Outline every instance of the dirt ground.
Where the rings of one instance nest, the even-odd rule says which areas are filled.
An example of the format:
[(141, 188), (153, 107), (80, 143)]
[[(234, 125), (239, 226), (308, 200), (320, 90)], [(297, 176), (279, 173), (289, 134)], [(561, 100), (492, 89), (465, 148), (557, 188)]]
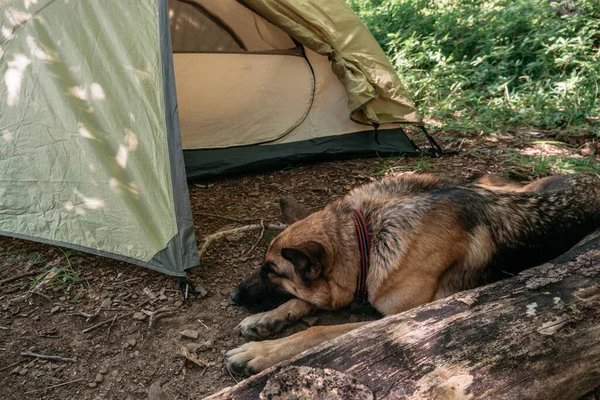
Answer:
[[(223, 352), (244, 343), (243, 339), (233, 334), (233, 329), (248, 313), (230, 303), (229, 294), (232, 288), (259, 266), (267, 244), (276, 233), (255, 231), (224, 238), (213, 243), (201, 260), (201, 265), (190, 271), (189, 279), (202, 285), (208, 293), (204, 296), (184, 302), (173, 278), (129, 264), (33, 242), (0, 237), (0, 398), (5, 399), (130, 399), (147, 398), (149, 387), (158, 381), (169, 399), (198, 399), (237, 382), (223, 366)], [(319, 208), (354, 187), (387, 174), (417, 171), (447, 175), (462, 179), (477, 171), (504, 173), (523, 179), (531, 179), (533, 175), (552, 173), (550, 168), (539, 172), (539, 155), (559, 155), (596, 161), (597, 144), (589, 137), (572, 138), (565, 144), (552, 142), (541, 133), (520, 135), (439, 137), (446, 147), (460, 149), (459, 154), (440, 158), (379, 158), (339, 161), (297, 166), (267, 173), (218, 179), (210, 182), (189, 184), (198, 244), (207, 234), (253, 223), (278, 222), (279, 212), (276, 202), (281, 196), (293, 196), (309, 207)], [(348, 309), (337, 313), (318, 313), (315, 320), (301, 322), (286, 331), (286, 335), (312, 324), (329, 324), (377, 318), (374, 313), (359, 309)], [(183, 361), (183, 346), (199, 360), (199, 365)], [(24, 356), (25, 352), (62, 357), (59, 361)], [(20, 274), (29, 275), (9, 282), (3, 282)], [(182, 337), (182, 332), (187, 330), (191, 337)], [(151, 313), (154, 325), (148, 327)], [(55, 276), (43, 275), (49, 271)]]

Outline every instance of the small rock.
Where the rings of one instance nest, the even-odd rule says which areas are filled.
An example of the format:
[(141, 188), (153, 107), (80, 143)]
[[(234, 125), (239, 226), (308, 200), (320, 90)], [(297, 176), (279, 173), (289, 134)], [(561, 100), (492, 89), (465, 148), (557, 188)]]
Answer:
[(67, 297), (65, 296), (63, 296), (58, 299), (62, 302), (65, 302), (67, 299)]
[(101, 306), (101, 308), (110, 308), (112, 305), (112, 300), (110, 298), (106, 298), (106, 299), (102, 301)]
[(19, 374), (21, 369), (21, 368), (22, 367), (18, 366), (12, 370), (11, 374)]
[(149, 387), (147, 397), (148, 400), (166, 400), (169, 398), (168, 397), (164, 391), (162, 390), (161, 385), (159, 381), (156, 381)]
[(145, 320), (147, 317), (144, 313), (140, 312), (137, 312), (133, 315), (133, 319), (141, 321)]
[(134, 347), (135, 346), (137, 342), (136, 343), (136, 339), (130, 339), (126, 342), (132, 347)]
[(51, 309), (50, 314), (53, 314), (60, 311), (61, 307), (60, 306), (56, 306)]
[(127, 342), (123, 344), (123, 348), (126, 349), (128, 349), (130, 347), (129, 342), (128, 344)]
[(220, 303), (221, 307), (225, 308), (226, 307), (230, 305), (229, 301), (224, 301)]
[(359, 321), (359, 317), (356, 315), (352, 314), (349, 319), (349, 322), (352, 323), (357, 322)]
[(229, 296), (230, 291), (227, 289), (222, 289), (220, 293), (224, 296)]
[(208, 292), (205, 287), (205, 286), (197, 282), (194, 285), (194, 289), (196, 290), (197, 294), (198, 297), (201, 298), (205, 297), (208, 293)]
[(183, 304), (184, 303), (180, 300), (179, 300), (175, 302), (174, 305), (176, 307), (181, 307)]
[(143, 293), (147, 295), (150, 299), (150, 300), (154, 300), (156, 298), (156, 294), (151, 291), (148, 287), (147, 287), (143, 289)]
[(166, 295), (162, 294), (159, 296), (159, 300), (161, 301), (165, 301), (169, 299), (168, 298)]
[(100, 366), (99, 373), (104, 375), (108, 373), (108, 368), (105, 366), (101, 367)]
[(95, 382), (90, 382), (89, 384), (88, 382), (88, 387), (92, 388), (96, 388), (97, 387), (97, 383)]
[(180, 333), (183, 338), (194, 339), (194, 340), (198, 338), (199, 336), (199, 332), (195, 330), (191, 330), (187, 329), (189, 330), (185, 330)]
[(99, 383), (103, 382), (104, 378), (105, 377), (101, 374), (97, 374), (95, 378), (95, 383)]
[(200, 343), (187, 343), (185, 345), (188, 350), (193, 353), (202, 348), (202, 344)]
[(319, 317), (311, 316), (310, 316), (302, 319), (302, 321), (308, 325), (310, 327), (314, 326), (315, 325), (320, 321)]

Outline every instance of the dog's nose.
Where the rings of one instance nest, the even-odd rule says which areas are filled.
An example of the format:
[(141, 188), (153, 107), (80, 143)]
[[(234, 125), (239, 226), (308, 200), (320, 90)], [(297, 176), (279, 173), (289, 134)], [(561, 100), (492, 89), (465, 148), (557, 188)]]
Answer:
[(240, 293), (240, 289), (236, 287), (231, 293), (230, 296), (231, 300), (235, 303), (238, 304), (239, 297)]

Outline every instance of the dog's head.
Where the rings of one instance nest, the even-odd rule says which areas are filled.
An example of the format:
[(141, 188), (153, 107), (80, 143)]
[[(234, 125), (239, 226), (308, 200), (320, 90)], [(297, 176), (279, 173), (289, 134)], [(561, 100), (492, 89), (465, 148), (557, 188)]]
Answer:
[(291, 226), (274, 238), (267, 251), (264, 262), (260, 269), (247, 279), (240, 283), (231, 294), (232, 300), (237, 304), (254, 310), (274, 307), (293, 297), (304, 298), (309, 288), (314, 285), (321, 275), (327, 258), (325, 249), (318, 239), (319, 235), (314, 235), (314, 230), (319, 230), (314, 225), (308, 209), (288, 198), (280, 199), (280, 204), (283, 220)]

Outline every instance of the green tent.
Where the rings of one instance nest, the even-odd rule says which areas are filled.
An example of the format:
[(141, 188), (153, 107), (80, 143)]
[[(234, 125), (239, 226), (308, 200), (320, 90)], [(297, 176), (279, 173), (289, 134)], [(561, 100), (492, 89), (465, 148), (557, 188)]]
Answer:
[(414, 107), (381, 49), (362, 23), (342, 0), (279, 1), (263, 0), (165, 0), (122, 2), (43, 0), (36, 1), (4, 0), (0, 4), (0, 234), (64, 246), (131, 262), (175, 276), (185, 277), (185, 270), (199, 263), (186, 181), (186, 177), (201, 177), (321, 156), (375, 153), (414, 153), (416, 149), (401, 129), (401, 124), (422, 124)]

